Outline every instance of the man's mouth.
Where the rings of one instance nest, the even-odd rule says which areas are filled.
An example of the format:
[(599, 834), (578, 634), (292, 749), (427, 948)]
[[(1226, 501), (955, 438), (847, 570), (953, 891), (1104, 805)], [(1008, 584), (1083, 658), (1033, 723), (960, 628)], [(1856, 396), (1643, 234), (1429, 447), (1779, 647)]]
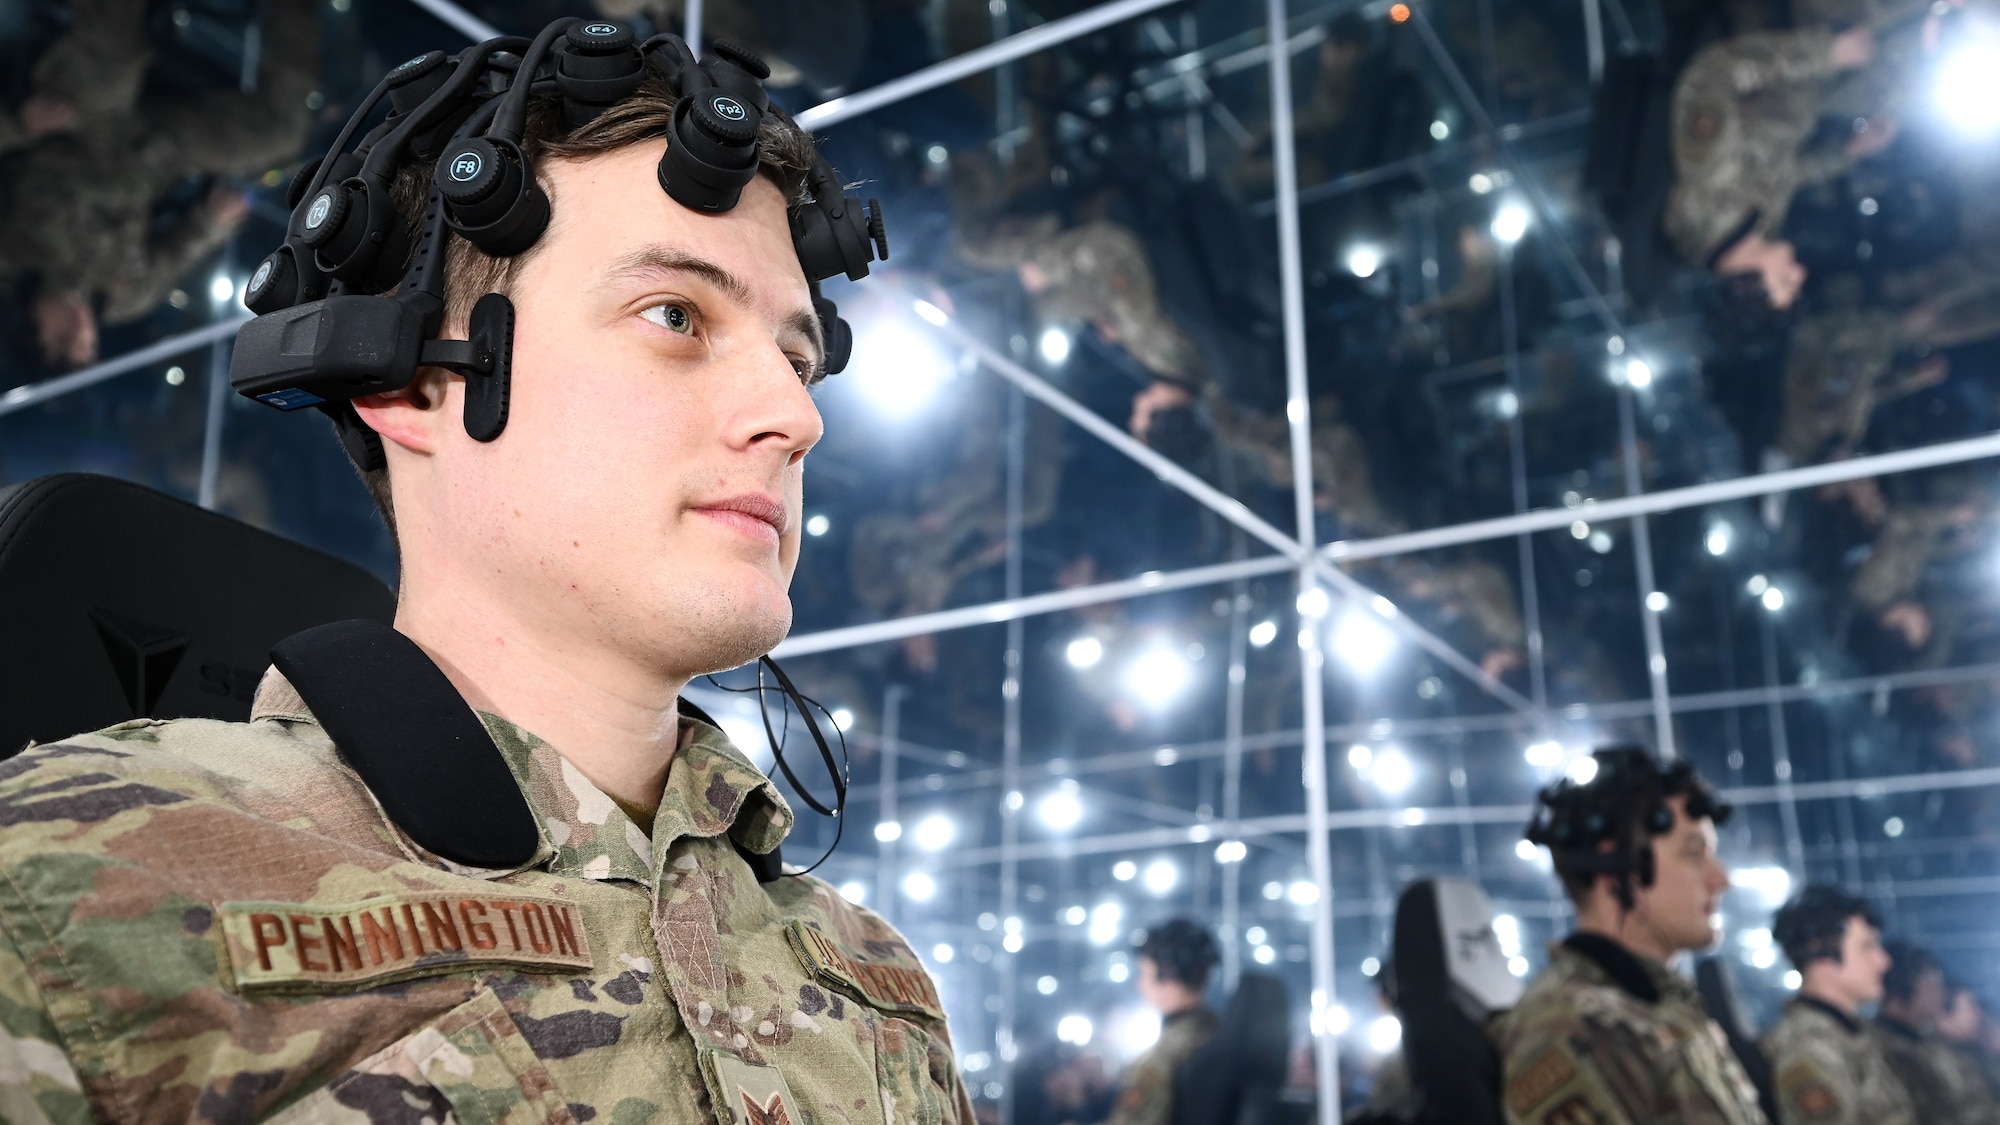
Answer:
[(788, 513), (782, 501), (767, 494), (751, 492), (693, 504), (690, 510), (731, 528), (744, 535), (774, 544), (780, 540), (788, 522)]

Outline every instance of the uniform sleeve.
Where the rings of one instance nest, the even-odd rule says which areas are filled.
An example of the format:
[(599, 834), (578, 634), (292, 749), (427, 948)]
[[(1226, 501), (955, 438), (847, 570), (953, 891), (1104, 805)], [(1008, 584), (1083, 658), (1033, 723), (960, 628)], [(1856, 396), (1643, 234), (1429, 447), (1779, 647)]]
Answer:
[(1560, 1025), (1519, 1037), (1505, 1052), (1502, 1097), (1509, 1125), (1632, 1125), (1651, 1116), (1634, 1108), (1652, 1101), (1640, 1060), (1641, 1046), (1614, 1030), (1577, 1025)]
[(1128, 1068), (1121, 1082), (1117, 1103), (1106, 1125), (1170, 1125), (1172, 1102), (1173, 1068), (1163, 1051), (1153, 1050), (1143, 1055)]
[(1815, 1051), (1805, 1050), (1775, 1066), (1780, 1119), (1777, 1125), (1873, 1125), (1861, 1120), (1862, 1098), (1854, 1077), (1836, 1058)]
[(114, 278), (100, 279), (106, 300), (103, 318), (109, 323), (116, 324), (138, 319), (155, 309), (193, 266), (219, 249), (235, 228), (217, 221), (205, 203), (196, 203), (164, 238), (155, 244), (133, 247), (129, 269)]
[(78, 1077), (67, 1056), (56, 1027), (46, 1009), (42, 995), (11, 938), (0, 929), (0, 1120), (15, 1125), (86, 1125), (94, 1119)]
[(1834, 73), (1831, 32), (1821, 28), (1797, 30), (1761, 32), (1732, 36), (1703, 51), (1690, 66), (1686, 81), (1725, 96), (1744, 96), (1782, 85), (1792, 85), (1821, 79)]

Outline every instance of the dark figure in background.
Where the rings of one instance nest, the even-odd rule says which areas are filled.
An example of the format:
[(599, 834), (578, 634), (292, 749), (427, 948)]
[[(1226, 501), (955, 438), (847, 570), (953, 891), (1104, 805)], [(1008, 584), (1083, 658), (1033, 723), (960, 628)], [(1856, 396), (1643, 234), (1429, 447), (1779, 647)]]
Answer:
[(1681, 952), (1709, 947), (1719, 938), (1711, 921), (1730, 882), (1716, 854), (1716, 828), (1732, 812), (1685, 760), (1663, 769), (1646, 749), (1627, 747), (1596, 751), (1597, 772), (1587, 785), (1566, 779), (1542, 791), (1526, 839), (1550, 849), (1556, 873), (1577, 912), (1577, 931), (1552, 950), (1551, 960), (1511, 1011), (1494, 1022), (1494, 1039), (1504, 1059), (1503, 1099), (1510, 1125), (1757, 1125), (1765, 1120), (1754, 1087), (1692, 985), (1665, 964)]
[(1173, 1080), (1178, 1067), (1216, 1032), (1217, 1016), (1206, 1004), (1205, 991), (1210, 973), (1221, 958), (1217, 945), (1207, 928), (1186, 918), (1176, 918), (1149, 929), (1138, 946), (1137, 988), (1144, 1003), (1161, 1014), (1162, 1026), (1158, 1042), (1130, 1065), (1121, 1077), (1119, 1096), (1109, 1125), (1170, 1125), (1173, 1109)]
[(1990, 1125), (2000, 1114), (1982, 1080), (1966, 1081), (1973, 1076), (1960, 1069), (1951, 1046), (1935, 1032), (1946, 1009), (1947, 987), (1942, 966), (1931, 952), (1901, 942), (1887, 947), (1893, 964), (1884, 976), (1882, 1001), (1873, 1026), (1890, 1066), (1910, 1094), (1919, 1119), (1927, 1125)]
[(1830, 886), (1816, 885), (1804, 888), (1775, 913), (1772, 934), (1802, 978), (1800, 987), (1762, 1043), (1777, 1083), (1782, 1125), (1929, 1125), (1929, 1119), (1918, 1117), (1909, 1093), (1893, 1072), (1879, 1042), (1859, 1016), (1860, 1006), (1879, 1000), (1890, 959), (1881, 945), (1877, 918), (1868, 902)]

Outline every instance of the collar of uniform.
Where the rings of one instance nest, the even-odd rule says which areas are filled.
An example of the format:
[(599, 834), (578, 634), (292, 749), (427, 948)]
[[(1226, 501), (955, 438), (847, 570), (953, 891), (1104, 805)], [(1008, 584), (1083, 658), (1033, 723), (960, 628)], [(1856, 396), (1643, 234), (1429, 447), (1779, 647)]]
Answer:
[(1562, 942), (1563, 948), (1593, 964), (1619, 988), (1635, 998), (1649, 1004), (1656, 1004), (1668, 993), (1677, 977), (1661, 963), (1635, 953), (1615, 940), (1598, 934), (1579, 932), (1571, 935)]
[(678, 748), (654, 822), (651, 840), (662, 863), (670, 844), (683, 837), (711, 838), (725, 834), (749, 851), (764, 856), (779, 846), (793, 825), (793, 811), (770, 780), (745, 757), (719, 728), (683, 714)]
[(1889, 1015), (1878, 1014), (1874, 1021), (1882, 1030), (1912, 1042), (1922, 1042), (1925, 1038), (1924, 1034), (1914, 1027)]
[(1832, 1019), (1850, 1034), (1859, 1034), (1864, 1027), (1858, 1018), (1818, 998), (1809, 996), (1799, 996), (1791, 1000), (1791, 1004), (1819, 1011)]

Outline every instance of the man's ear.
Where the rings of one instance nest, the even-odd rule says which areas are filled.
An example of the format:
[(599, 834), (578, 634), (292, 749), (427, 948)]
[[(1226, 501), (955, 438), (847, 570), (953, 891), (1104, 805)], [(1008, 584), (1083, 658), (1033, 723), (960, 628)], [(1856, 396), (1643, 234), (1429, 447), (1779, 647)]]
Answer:
[(445, 368), (421, 367), (408, 385), (399, 390), (363, 396), (353, 399), (353, 406), (363, 422), (383, 439), (411, 452), (428, 455), (435, 452), (441, 443), (445, 427), (458, 424), (457, 417), (447, 417), (448, 387), (453, 376)]

